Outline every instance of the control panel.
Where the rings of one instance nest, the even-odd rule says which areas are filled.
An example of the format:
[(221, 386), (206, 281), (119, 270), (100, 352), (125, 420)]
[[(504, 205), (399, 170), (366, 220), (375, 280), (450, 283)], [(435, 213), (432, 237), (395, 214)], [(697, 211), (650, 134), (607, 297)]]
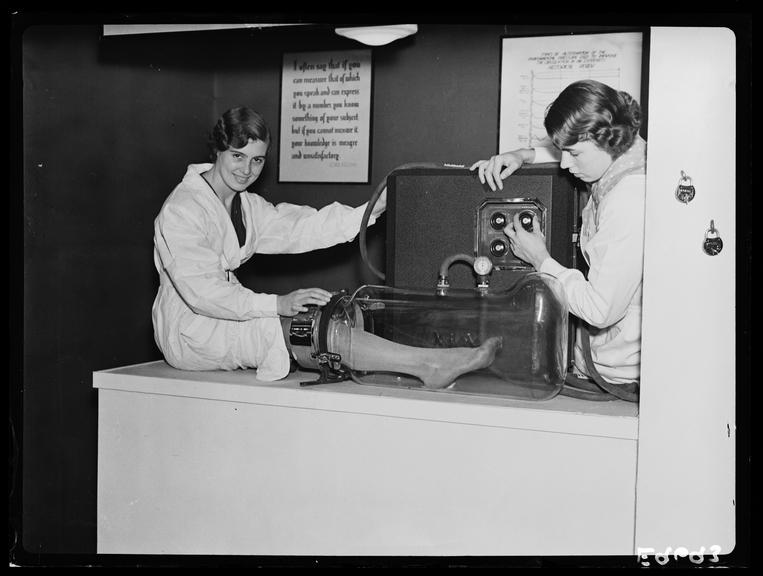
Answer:
[(545, 234), (546, 218), (546, 208), (538, 199), (518, 198), (511, 199), (487, 199), (477, 208), (475, 243), (475, 251), (477, 256), (484, 256), (490, 259), (495, 269), (502, 270), (531, 270), (532, 266), (515, 256), (511, 251), (509, 239), (503, 231), (509, 222), (513, 221), (515, 215), (519, 214), (520, 223), (527, 231), (532, 231), (534, 217), (540, 224), (540, 231)]

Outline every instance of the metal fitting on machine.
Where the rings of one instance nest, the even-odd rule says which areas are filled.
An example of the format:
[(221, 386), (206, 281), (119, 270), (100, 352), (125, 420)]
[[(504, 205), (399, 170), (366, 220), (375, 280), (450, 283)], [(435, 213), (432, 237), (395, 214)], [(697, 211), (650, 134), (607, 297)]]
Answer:
[(466, 254), (457, 254), (447, 257), (440, 266), (436, 288), (436, 295), (441, 296), (446, 295), (450, 286), (448, 278), (448, 269), (454, 262), (463, 261), (469, 263), (477, 276), (477, 282), (476, 289), (483, 295), (487, 293), (489, 286), (489, 275), (492, 271), (493, 265), (490, 259), (484, 256), (477, 257)]
[(327, 334), (329, 323), (334, 313), (348, 297), (346, 291), (341, 291), (334, 294), (327, 305), (320, 307), (311, 305), (306, 312), (298, 313), (291, 321), (289, 333), (289, 339), (295, 359), (300, 366), (310, 369), (316, 369), (320, 370), (320, 376), (316, 381), (302, 382), (302, 386), (343, 381), (349, 378), (349, 374), (341, 365), (341, 355), (327, 350)]
[(439, 296), (445, 296), (447, 293), (450, 286), (447, 276), (438, 275), (438, 281), (436, 287), (436, 294)]

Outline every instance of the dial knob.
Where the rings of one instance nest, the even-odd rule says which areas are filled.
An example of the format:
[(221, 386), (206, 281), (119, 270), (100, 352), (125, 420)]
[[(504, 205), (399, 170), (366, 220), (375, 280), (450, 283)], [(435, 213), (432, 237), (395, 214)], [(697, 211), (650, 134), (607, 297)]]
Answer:
[(507, 251), (508, 247), (505, 241), (498, 239), (493, 242), (490, 247), (490, 253), (497, 257), (501, 257), (505, 255)]
[(533, 232), (533, 213), (528, 211), (523, 211), (519, 217), (520, 223), (523, 228), (529, 232)]
[(507, 223), (507, 219), (505, 214), (500, 212), (496, 212), (491, 215), (490, 219), (490, 223), (491, 227), (497, 230), (501, 230), (505, 228)]

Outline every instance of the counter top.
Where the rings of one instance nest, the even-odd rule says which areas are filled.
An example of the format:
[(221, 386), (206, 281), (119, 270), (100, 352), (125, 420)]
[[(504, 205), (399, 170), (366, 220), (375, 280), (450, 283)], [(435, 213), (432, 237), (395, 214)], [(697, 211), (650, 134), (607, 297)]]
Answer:
[(318, 372), (297, 370), (278, 382), (264, 382), (256, 379), (254, 370), (220, 371), (184, 371), (175, 369), (162, 360), (94, 372), (93, 385), (96, 389), (188, 397), (210, 400), (278, 406), (300, 409), (334, 411), (423, 420), (584, 435), (636, 440), (638, 436), (638, 408), (636, 404), (622, 401), (599, 402), (582, 400), (561, 395), (546, 401), (524, 401), (491, 396), (481, 396), (455, 392), (363, 385), (350, 381), (301, 387), (300, 382), (316, 380)]

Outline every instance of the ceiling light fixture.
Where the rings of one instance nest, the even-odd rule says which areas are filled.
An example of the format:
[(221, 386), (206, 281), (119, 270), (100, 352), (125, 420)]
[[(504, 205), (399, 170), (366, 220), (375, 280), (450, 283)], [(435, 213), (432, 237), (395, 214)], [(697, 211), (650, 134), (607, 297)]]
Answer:
[(401, 25), (367, 26), (340, 28), (335, 29), (336, 34), (355, 40), (367, 45), (376, 46), (384, 45), (396, 40), (415, 34), (419, 30), (416, 24), (402, 24)]

